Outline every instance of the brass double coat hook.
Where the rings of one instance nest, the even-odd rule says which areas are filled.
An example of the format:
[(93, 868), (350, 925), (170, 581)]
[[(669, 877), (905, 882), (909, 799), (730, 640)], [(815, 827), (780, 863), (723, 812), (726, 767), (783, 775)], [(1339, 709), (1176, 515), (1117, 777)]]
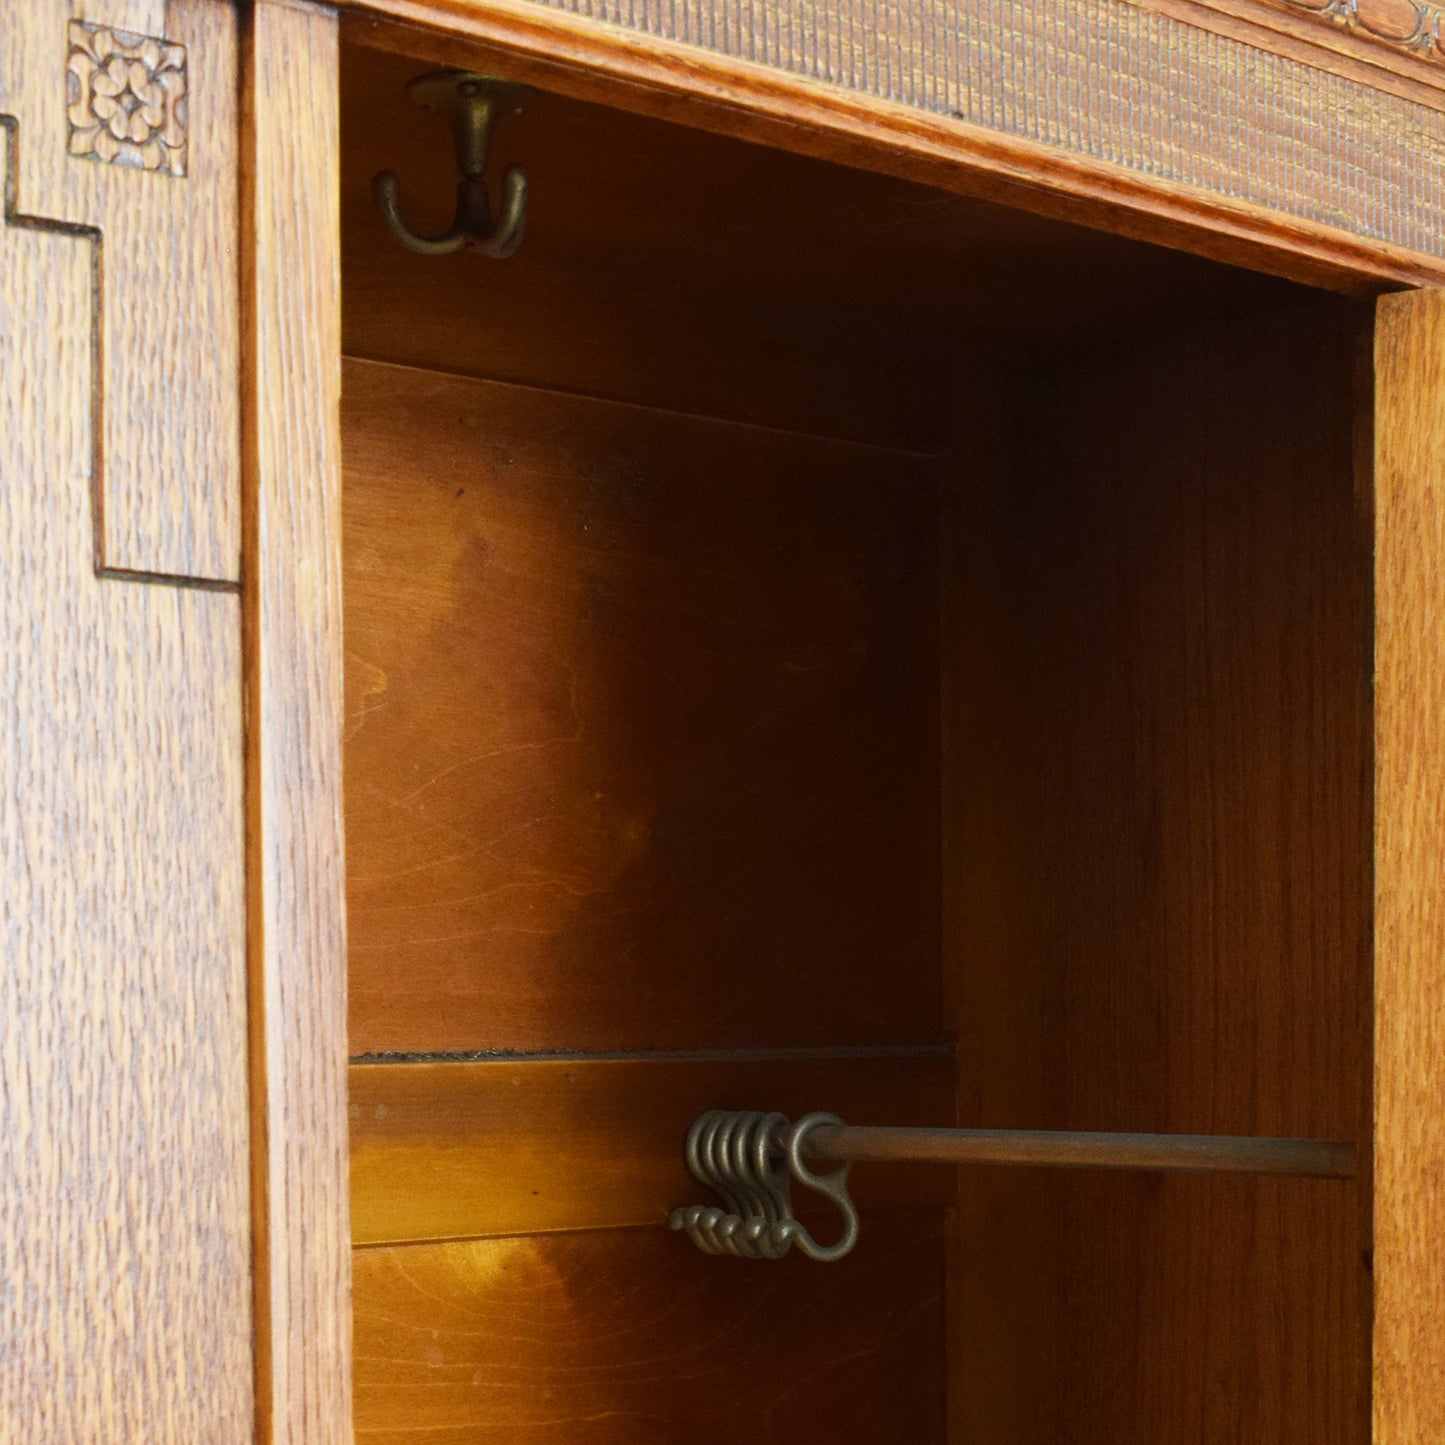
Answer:
[(421, 76), (409, 83), (408, 92), (420, 105), (448, 117), (453, 130), (459, 173), (456, 210), (452, 224), (445, 231), (430, 236), (417, 234), (402, 219), (399, 206), (399, 184), (393, 171), (378, 172), (372, 183), (374, 200), (388, 229), (406, 248), (424, 255), (446, 255), (466, 248), (500, 260), (514, 253), (523, 238), (528, 183), (523, 170), (512, 166), (504, 173), (501, 217), (495, 221), (483, 176), (491, 127), (496, 114), (508, 108), (518, 109), (526, 88), (468, 71), (440, 71)]

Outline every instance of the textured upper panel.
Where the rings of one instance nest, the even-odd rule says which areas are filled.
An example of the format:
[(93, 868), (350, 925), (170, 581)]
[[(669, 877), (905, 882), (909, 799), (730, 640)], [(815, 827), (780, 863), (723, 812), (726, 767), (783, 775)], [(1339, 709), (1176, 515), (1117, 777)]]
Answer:
[(970, 122), (1008, 135), (1081, 154), (1171, 182), (1190, 185), (1425, 254), (1444, 257), (1445, 113), (1118, 0), (907, 0), (555, 0), (537, 0), (540, 4)]

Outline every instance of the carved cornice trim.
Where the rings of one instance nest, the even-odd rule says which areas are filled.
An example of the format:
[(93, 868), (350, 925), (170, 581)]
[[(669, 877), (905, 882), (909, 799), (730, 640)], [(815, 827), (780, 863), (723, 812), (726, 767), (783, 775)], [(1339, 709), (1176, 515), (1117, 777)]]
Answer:
[(1411, 0), (1328, 0), (1322, 5), (1306, 0), (1284, 0), (1290, 9), (1308, 14), (1395, 49), (1439, 63), (1445, 63), (1445, 36), (1442, 32), (1445, 10)]

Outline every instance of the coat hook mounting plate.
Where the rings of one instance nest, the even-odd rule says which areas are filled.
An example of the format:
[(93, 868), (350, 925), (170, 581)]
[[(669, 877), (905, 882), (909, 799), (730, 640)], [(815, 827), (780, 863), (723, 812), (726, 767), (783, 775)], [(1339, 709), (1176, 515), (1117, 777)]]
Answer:
[(373, 197), (385, 225), (402, 245), (422, 255), (443, 255), (466, 249), (499, 259), (510, 256), (521, 243), (525, 226), (527, 181), (524, 171), (512, 166), (504, 173), (501, 217), (495, 220), (484, 177), (489, 137), (496, 115), (518, 110), (529, 93), (528, 88), (473, 72), (450, 70), (421, 75), (408, 84), (408, 92), (417, 103), (447, 118), (453, 130), (459, 175), (455, 216), (449, 228), (432, 236), (415, 233), (400, 216), (399, 183), (393, 171), (379, 172), (372, 181)]

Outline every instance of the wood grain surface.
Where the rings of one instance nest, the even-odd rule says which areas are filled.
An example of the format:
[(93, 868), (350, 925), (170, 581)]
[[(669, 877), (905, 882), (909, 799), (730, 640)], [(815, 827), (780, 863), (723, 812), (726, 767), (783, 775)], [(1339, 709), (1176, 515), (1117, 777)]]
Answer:
[(932, 458), (395, 367), (346, 363), (347, 819), (352, 1051), (503, 1049), (595, 1050), (938, 1041), (941, 1037), (938, 961), (936, 462)]
[(342, 732), (339, 377), (339, 243), (334, 181), (338, 162), (335, 17), (321, 7), (261, 0), (252, 12), (247, 48), (245, 99), (247, 382), (246, 586), (251, 1013), (259, 1438), (277, 1445), (338, 1445), (351, 1439), (346, 1087), (346, 975), (340, 751)]
[[(928, 1052), (785, 1051), (763, 1056), (678, 1055), (354, 1065), (350, 1072), (353, 1240), (365, 1244), (663, 1224), (674, 1207), (707, 1199), (684, 1165), (683, 1142), (693, 1120), (709, 1107), (778, 1110), (793, 1118), (821, 1108), (853, 1121), (953, 1124), (951, 1053), (941, 1049)], [(854, 1194), (862, 1207), (951, 1203), (953, 1172), (930, 1166), (864, 1168), (853, 1174)]]
[(71, 8), (75, 16), (87, 22), (102, 24), (135, 34), (157, 36), (165, 34), (168, 0), (72, 0)]
[(1376, 787), (1375, 986), (1374, 1438), (1378, 1445), (1398, 1445), (1445, 1436), (1445, 1120), (1445, 872), (1445, 526), (1445, 295), (1429, 292), (1387, 299), (1380, 307), (1377, 341), (1375, 783)]
[[(248, 1177), (240, 602), (233, 595), (95, 577), (92, 517), (92, 244), (83, 234), (13, 223), (0, 225), (0, 775), (0, 1390), (0, 1439), (16, 1441), (245, 1445), (253, 1439)], [(64, 35), (46, 30), (51, 7), (25, 7), (22, 30), (48, 33), (56, 72)], [(0, 24), (0, 50), (9, 64), (18, 17), (11, 7)], [(200, 482), (195, 453), (173, 478), (178, 488)], [(0, 128), (0, 161), (9, 166), (13, 131)], [(198, 419), (178, 402), (176, 428)]]
[(1445, 121), (1436, 87), (1395, 83), (1385, 71), (1270, 29), (1181, 3), (1176, 14), (1113, 0), (1058, 0), (1042, 9), (1001, 0), (960, 10), (945, 0), (896, 6), (787, 4), (758, 0), (703, 0), (663, 8), (602, 0), (552, 5), (542, 0), (350, 0), (342, 7), (353, 39), (439, 62), (507, 73), (553, 89), (879, 170), (1292, 276), (1361, 291), (1382, 281), (1427, 282), (1441, 275), (1440, 186), (1434, 174), (1414, 176), (1417, 158), (1445, 149)]
[(796, 1255), (773, 1265), (703, 1256), (675, 1235), (652, 1229), (359, 1250), (356, 1257), (357, 1439), (369, 1445), (458, 1445), (488, 1442), (509, 1445), (727, 1445), (740, 1440), (786, 1445), (805, 1440), (942, 1442), (941, 1236), (936, 1212), (907, 1210), (870, 1214), (865, 1226), (868, 1246), (834, 1266), (818, 1266)]
[(237, 311), (237, 80), (235, 7), (221, 0), (114, 0), (102, 7), (76, 7), (81, 15), (154, 35), (163, 21), (165, 37), (185, 46), (187, 174), (178, 177), (68, 154), (66, 57), (71, 6), (6, 0), (0, 3), (0, 113), (14, 117), (18, 131), (6, 173), (7, 210), (82, 229), (89, 242), (95, 366), (87, 401), (99, 419), (90, 469), (96, 510), (92, 546), (96, 566), (106, 571), (235, 585), (240, 575), (239, 345)]
[[(1368, 336), (1369, 312), (1317, 302), (1270, 316), (1036, 359), (979, 396), (972, 417), (1000, 392), (1025, 400), (995, 425), (1003, 436), (960, 465), (962, 557), (974, 563), (962, 628), (982, 627), (948, 693), (952, 748), (949, 843), (960, 1067), (960, 1122), (979, 1125), (1296, 1134), (1351, 1139), (1368, 1155), (1370, 1055), (1370, 529), (1367, 396), (1354, 383)], [(1370, 1178), (1346, 1184), (1000, 1177), (961, 1180), (956, 1271), (956, 1428), (963, 1440), (1128, 1445), (1162, 1440), (1355, 1445), (1369, 1436)]]

